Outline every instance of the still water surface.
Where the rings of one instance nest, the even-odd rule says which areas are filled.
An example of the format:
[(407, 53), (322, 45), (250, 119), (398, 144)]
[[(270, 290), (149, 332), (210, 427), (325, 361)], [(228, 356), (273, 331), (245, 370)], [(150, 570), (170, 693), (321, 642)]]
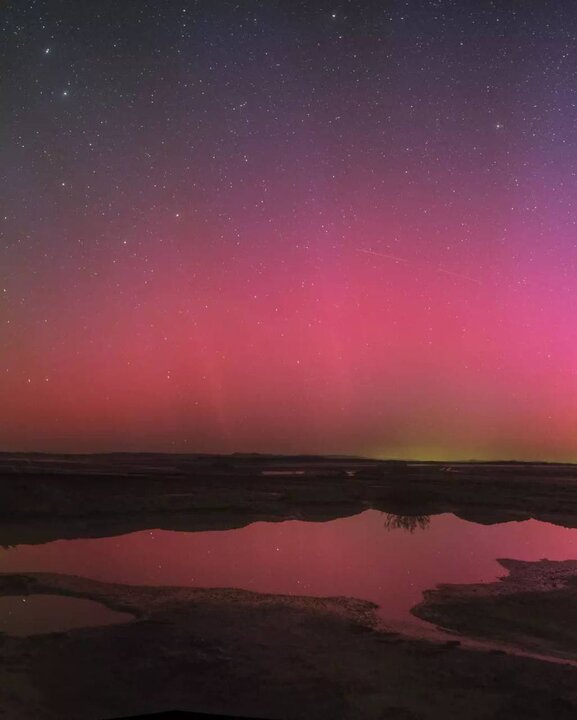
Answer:
[[(424, 518), (406, 530), (403, 520), (372, 510), (352, 517), (323, 522), (286, 521), (277, 523), (258, 522), (241, 529), (203, 532), (143, 531), (110, 538), (66, 540), (31, 546), (23, 545), (0, 551), (0, 572), (40, 571), (73, 574), (114, 583), (214, 587), (233, 587), (271, 593), (325, 596), (350, 596), (371, 600), (380, 606), (380, 616), (396, 625), (422, 627), (422, 623), (410, 615), (409, 609), (421, 601), (423, 591), (442, 583), (471, 583), (492, 581), (507, 573), (495, 560), (502, 557), (526, 560), (552, 559), (577, 559), (577, 531), (537, 521), (513, 522), (486, 526), (465, 521), (448, 514)], [(0, 631), (9, 632), (17, 620), (20, 633), (28, 621), (30, 632), (35, 632), (41, 599), (27, 605), (20, 597), (21, 606), (10, 614), (0, 610)], [(45, 612), (44, 631), (61, 628), (63, 617), (56, 607), (52, 614)]]
[(62, 631), (89, 626), (91, 627), (128, 622), (135, 618), (132, 614), (115, 611), (99, 603), (88, 599), (46, 594), (38, 595), (0, 597), (0, 630), (15, 636), (26, 636), (56, 631)]

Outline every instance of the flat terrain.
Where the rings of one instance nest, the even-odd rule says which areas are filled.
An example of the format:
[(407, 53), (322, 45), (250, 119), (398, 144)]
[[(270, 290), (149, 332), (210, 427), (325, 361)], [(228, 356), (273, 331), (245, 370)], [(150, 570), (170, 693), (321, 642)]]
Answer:
[(487, 524), (533, 518), (577, 529), (577, 465), (518, 463), (421, 463), (365, 460), (356, 458), (292, 457), (257, 455), (232, 455), (228, 456), (131, 454), (81, 455), (0, 454), (0, 545), (47, 542), (55, 539), (107, 536), (151, 528), (192, 531), (241, 527), (258, 520), (277, 521), (292, 519), (319, 521), (354, 515), (369, 508), (411, 517), (451, 512), (464, 519)]
[(434, 644), (388, 632), (378, 626), (372, 603), (344, 598), (329, 599), (267, 595), (229, 589), (206, 590), (186, 588), (132, 587), (109, 584), (64, 575), (30, 574), (0, 576), (0, 594), (55, 593), (96, 600), (115, 610), (132, 613), (136, 619), (128, 624), (82, 629), (27, 638), (1, 637), (0, 702), (5, 717), (15, 720), (92, 720), (176, 708), (280, 719), (407, 720), (441, 720), (465, 717), (477, 720), (541, 719), (572, 720), (577, 716), (577, 668), (486, 651), (463, 650), (456, 643)]
[(526, 562), (503, 558), (499, 561), (509, 573), (497, 582), (484, 584), (456, 585), (441, 585), (426, 592), (423, 603), (412, 609), (414, 615), (443, 627), (457, 631), (471, 637), (507, 643), (522, 650), (577, 662), (577, 560)]
[[(65, 575), (34, 573), (0, 575), (0, 596), (46, 594), (88, 599), (135, 617), (128, 623), (24, 637), (0, 636), (0, 716), (16, 720), (94, 720), (176, 708), (285, 720), (332, 718), (371, 720), (443, 720), (454, 717), (488, 720), (577, 718), (577, 659), (577, 562), (531, 563), (502, 560), (510, 574), (499, 583), (431, 588), (413, 614), (467, 637), (493, 642), (494, 648), (473, 649), (455, 640), (434, 642), (399, 634), (379, 623), (373, 603), (349, 598), (316, 598), (258, 594), (241, 590), (116, 585)], [(258, 520), (326, 520), (354, 515), (370, 508), (397, 515), (409, 527), (427, 515), (451, 512), (465, 519), (487, 524), (532, 518), (577, 528), (577, 467), (569, 465), (506, 463), (411, 463), (325, 457), (132, 455), (68, 456), (0, 454), (0, 544), (42, 543), (63, 538), (101, 537), (152, 528), (194, 531), (240, 527)], [(565, 661), (553, 663), (501, 651), (499, 644)]]

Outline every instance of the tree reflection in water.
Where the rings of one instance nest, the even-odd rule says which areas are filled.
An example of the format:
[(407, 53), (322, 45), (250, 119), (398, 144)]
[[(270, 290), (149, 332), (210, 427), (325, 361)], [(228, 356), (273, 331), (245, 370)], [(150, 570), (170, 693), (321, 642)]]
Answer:
[(399, 515), (391, 513), (385, 513), (384, 527), (388, 530), (403, 529), (413, 534), (417, 530), (424, 530), (430, 525), (430, 515)]

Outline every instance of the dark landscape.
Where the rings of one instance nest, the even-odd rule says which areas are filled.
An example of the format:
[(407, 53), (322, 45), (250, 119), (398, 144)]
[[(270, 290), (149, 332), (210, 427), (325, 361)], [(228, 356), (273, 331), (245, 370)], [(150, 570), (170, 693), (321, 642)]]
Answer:
[(370, 508), (400, 515), (416, 516), (450, 513), (477, 523), (490, 524), (531, 518), (577, 529), (577, 465), (548, 463), (455, 463), (382, 461), (354, 458), (304, 457), (243, 454), (226, 456), (141, 454), (71, 455), (14, 454), (0, 454), (0, 518), (0, 544), (35, 543), (70, 537), (95, 537), (150, 528), (195, 531), (240, 527), (262, 519), (270, 522), (294, 519), (321, 521), (353, 515)]
[[(120, 585), (62, 574), (30, 572), (0, 574), (0, 596), (59, 596), (93, 600), (125, 616), (121, 623), (20, 637), (1, 635), (1, 708), (6, 718), (96, 719), (176, 708), (280, 719), (307, 718), (428, 719), (465, 716), (482, 719), (574, 717), (577, 712), (577, 638), (574, 632), (577, 585), (577, 561), (522, 563), (511, 560), (500, 561), (510, 575), (494, 585), (432, 587), (414, 614), (453, 633), (434, 639), (401, 633), (376, 614), (376, 604), (359, 599), (274, 595), (234, 589)], [(535, 519), (576, 528), (577, 524), (577, 469), (569, 465), (512, 463), (413, 463), (346, 458), (245, 455), (224, 456), (132, 454), (93, 456), (3, 454), (1, 460), (2, 545), (42, 544), (58, 539), (112, 536), (155, 527), (190, 532), (241, 527), (257, 521), (276, 522), (297, 519), (319, 523), (377, 508), (410, 530), (425, 516), (448, 512), (485, 524)]]

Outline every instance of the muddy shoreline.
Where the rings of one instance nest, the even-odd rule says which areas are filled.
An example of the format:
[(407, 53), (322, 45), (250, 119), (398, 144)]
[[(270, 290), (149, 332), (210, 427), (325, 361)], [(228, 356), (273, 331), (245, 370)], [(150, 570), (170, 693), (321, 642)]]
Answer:
[(379, 624), (373, 603), (346, 598), (316, 598), (268, 595), (231, 589), (201, 589), (170, 587), (136, 587), (103, 583), (72, 576), (32, 573), (0, 576), (0, 595), (41, 593), (60, 594), (91, 599), (135, 616), (133, 622), (96, 628), (85, 628), (24, 638), (0, 636), (0, 704), (5, 716), (17, 720), (72, 720), (105, 718), (174, 708), (282, 719), (310, 718), (444, 720), (448, 717), (468, 717), (480, 720), (512, 718), (573, 718), (577, 712), (577, 669), (499, 653), (461, 649), (456, 642), (437, 644), (389, 632)]
[(577, 661), (577, 560), (528, 562), (502, 558), (498, 561), (508, 573), (494, 583), (460, 585), (444, 584), (425, 592), (423, 602), (410, 611), (417, 617), (448, 629), (481, 640), (503, 642), (521, 650), (551, 656), (562, 660)]

